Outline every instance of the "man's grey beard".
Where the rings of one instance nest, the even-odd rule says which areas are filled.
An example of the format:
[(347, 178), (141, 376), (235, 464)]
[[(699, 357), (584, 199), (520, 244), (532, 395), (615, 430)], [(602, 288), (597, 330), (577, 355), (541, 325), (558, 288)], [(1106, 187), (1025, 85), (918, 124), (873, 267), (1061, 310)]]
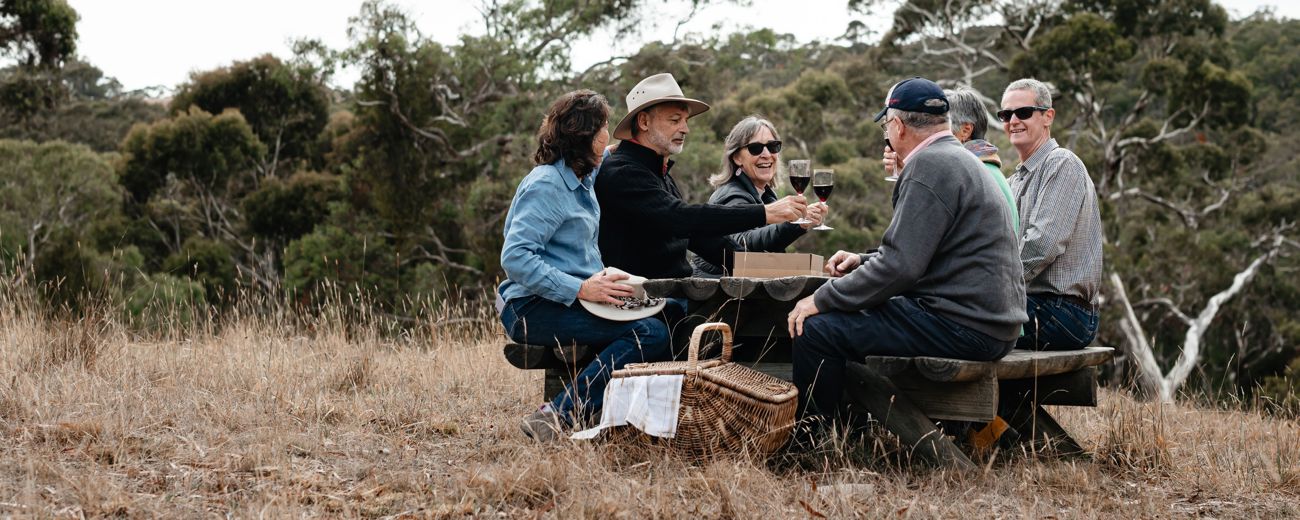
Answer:
[(648, 133), (648, 141), (655, 147), (667, 151), (669, 155), (680, 154), (684, 148), (684, 142), (680, 144), (673, 143), (671, 138), (652, 131)]

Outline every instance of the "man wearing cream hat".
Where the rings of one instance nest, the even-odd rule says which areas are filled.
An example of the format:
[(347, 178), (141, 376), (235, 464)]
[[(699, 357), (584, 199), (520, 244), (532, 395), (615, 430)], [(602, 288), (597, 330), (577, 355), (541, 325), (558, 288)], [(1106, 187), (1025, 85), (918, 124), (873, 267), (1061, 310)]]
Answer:
[(739, 248), (727, 235), (774, 223), (794, 220), (803, 214), (807, 202), (802, 195), (787, 197), (769, 205), (758, 204), (730, 206), (686, 203), (670, 172), (674, 163), (669, 156), (682, 152), (689, 132), (688, 119), (710, 109), (705, 102), (685, 97), (671, 73), (661, 73), (646, 78), (637, 84), (626, 97), (628, 112), (615, 128), (613, 136), (622, 140), (615, 151), (603, 162), (594, 188), (601, 208), (599, 244), (604, 263), (649, 278), (689, 277), (692, 272), (686, 253), (687, 249), (716, 265), (730, 265), (727, 256)]

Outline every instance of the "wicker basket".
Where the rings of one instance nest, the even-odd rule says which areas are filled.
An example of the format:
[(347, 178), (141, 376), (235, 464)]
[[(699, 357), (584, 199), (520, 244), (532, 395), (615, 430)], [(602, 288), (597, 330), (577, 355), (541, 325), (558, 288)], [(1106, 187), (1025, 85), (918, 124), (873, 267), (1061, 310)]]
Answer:
[[(627, 364), (625, 368), (612, 373), (613, 378), (653, 375), (684, 375), (676, 435), (673, 439), (655, 439), (631, 427), (622, 427), (623, 434), (644, 442), (666, 443), (672, 451), (689, 458), (705, 459), (727, 454), (748, 453), (766, 456), (781, 448), (787, 441), (795, 421), (797, 389), (789, 382), (731, 362), (733, 340), (731, 330), (727, 323), (700, 324), (692, 333), (687, 361)], [(721, 359), (699, 361), (698, 354), (703, 333), (710, 330), (720, 330), (724, 336)]]

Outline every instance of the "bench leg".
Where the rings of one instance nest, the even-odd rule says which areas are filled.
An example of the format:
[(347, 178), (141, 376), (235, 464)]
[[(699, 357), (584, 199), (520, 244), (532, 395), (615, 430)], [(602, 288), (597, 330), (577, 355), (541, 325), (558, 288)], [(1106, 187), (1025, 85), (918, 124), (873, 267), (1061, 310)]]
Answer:
[(968, 470), (976, 469), (976, 465), (923, 413), (887, 378), (880, 376), (862, 364), (848, 363), (847, 370), (850, 379), (846, 387), (846, 392), (851, 402), (867, 410), (904, 444), (911, 447), (914, 453), (937, 464)]
[(1040, 443), (1045, 447), (1050, 447), (1063, 454), (1081, 454), (1085, 451), (1056, 420), (1038, 403), (1033, 398), (1032, 394), (1006, 395), (999, 408), (1003, 417), (1021, 436), (1024, 441)]
[(1000, 393), (999, 412), (1008, 423), (1019, 432), (1023, 441), (1030, 441), (1042, 446), (1052, 448), (1063, 454), (1080, 454), (1085, 452), (1077, 441), (1043, 408), (1044, 404), (1075, 406), (1097, 406), (1097, 368), (1087, 367), (1069, 373), (1023, 379), (1000, 381)]

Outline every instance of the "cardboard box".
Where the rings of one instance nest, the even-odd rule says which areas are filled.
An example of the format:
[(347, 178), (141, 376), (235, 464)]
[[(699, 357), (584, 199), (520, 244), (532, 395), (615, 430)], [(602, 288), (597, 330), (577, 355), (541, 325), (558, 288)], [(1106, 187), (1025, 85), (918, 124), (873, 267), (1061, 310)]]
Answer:
[(763, 278), (775, 278), (791, 276), (823, 276), (824, 258), (819, 255), (796, 253), (767, 253), (735, 252), (733, 276), (738, 277)]

